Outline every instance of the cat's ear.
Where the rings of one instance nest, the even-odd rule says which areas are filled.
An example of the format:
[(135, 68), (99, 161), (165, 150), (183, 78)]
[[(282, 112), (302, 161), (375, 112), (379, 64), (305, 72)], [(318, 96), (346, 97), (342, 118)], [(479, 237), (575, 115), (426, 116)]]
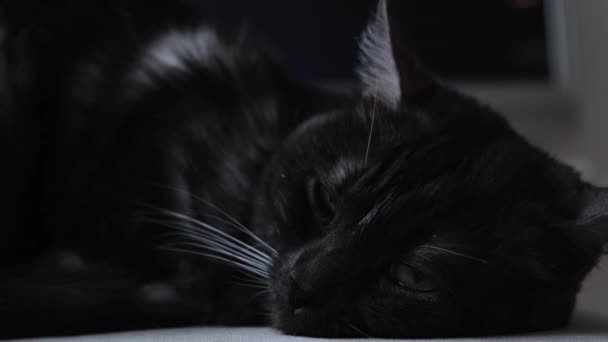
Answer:
[(400, 21), (392, 10), (392, 2), (388, 0), (380, 0), (375, 14), (364, 33), (360, 41), (360, 65), (358, 71), (359, 76), (363, 84), (363, 92), (365, 96), (374, 98), (389, 107), (395, 109), (408, 100), (414, 99), (433, 86), (433, 80), (428, 72), (420, 63), (416, 55), (405, 45), (404, 34), (400, 29)]
[(583, 204), (583, 208), (576, 222), (576, 226), (585, 227), (594, 231), (601, 238), (605, 244), (608, 244), (608, 188), (597, 187), (589, 185), (584, 191), (582, 196)]

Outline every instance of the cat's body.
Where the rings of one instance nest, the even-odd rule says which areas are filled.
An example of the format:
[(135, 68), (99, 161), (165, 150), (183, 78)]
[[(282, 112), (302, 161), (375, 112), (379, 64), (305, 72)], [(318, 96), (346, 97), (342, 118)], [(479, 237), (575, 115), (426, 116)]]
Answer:
[(526, 144), (501, 117), (474, 101), (432, 81), (396, 41), (384, 0), (362, 43), (364, 93), (350, 100), (292, 82), (270, 58), (240, 36), (222, 38), (184, 5), (164, 7), (161, 0), (139, 16), (137, 1), (99, 5), (95, 12), (72, 14), (72, 20), (92, 30), (84, 35), (63, 20), (9, 23), (4, 45), (10, 93), (11, 110), (32, 122), (34, 153), (27, 178), (26, 223), (7, 228), (0, 285), (0, 337), (80, 333), (182, 325), (271, 323), (286, 333), (320, 336), (428, 336), (502, 333), (554, 328), (566, 324), (582, 279), (598, 259), (602, 243), (596, 230), (574, 226), (586, 211), (587, 186), (569, 169)]
[[(219, 38), (214, 29), (204, 22), (190, 23), (164, 15), (164, 24), (151, 28), (137, 21), (142, 15), (123, 19), (114, 12), (100, 17), (117, 25), (106, 33), (100, 22), (91, 23), (90, 31), (81, 37), (61, 17), (50, 22), (33, 25), (38, 30), (25, 42), (11, 41), (10, 52), (22, 52), (14, 46), (29, 43), (40, 61), (16, 56), (10, 72), (24, 72), (14, 66), (21, 63), (28, 71), (34, 68), (52, 68), (44, 73), (35, 72), (35, 94), (25, 100), (35, 112), (27, 113), (40, 128), (40, 158), (37, 162), (35, 198), (29, 200), (27, 231), (19, 247), (14, 240), (7, 244), (16, 250), (6, 252), (8, 256), (21, 255), (18, 271), (3, 273), (3, 295), (19, 288), (21, 293), (0, 310), (4, 320), (1, 336), (63, 334), (118, 329), (193, 324), (250, 324), (262, 322), (260, 308), (252, 299), (257, 289), (241, 285), (243, 276), (212, 260), (167, 250), (169, 244), (176, 239), (175, 229), (151, 222), (161, 208), (192, 216), (232, 233), (236, 230), (224, 221), (223, 214), (199, 199), (205, 199), (230, 213), (231, 218), (246, 225), (249, 221), (253, 193), (270, 154), (292, 129), (311, 112), (291, 99), (290, 83), (269, 59), (238, 41), (228, 42)], [(73, 13), (67, 18), (80, 24), (91, 18), (86, 13)], [(113, 4), (94, 8), (116, 10), (121, 6)], [(46, 302), (45, 298), (60, 298), (67, 308), (56, 302)], [(49, 313), (55, 310), (63, 317), (49, 320)], [(41, 316), (37, 317), (30, 312), (34, 305)], [(22, 301), (21, 295), (29, 297), (30, 306)]]

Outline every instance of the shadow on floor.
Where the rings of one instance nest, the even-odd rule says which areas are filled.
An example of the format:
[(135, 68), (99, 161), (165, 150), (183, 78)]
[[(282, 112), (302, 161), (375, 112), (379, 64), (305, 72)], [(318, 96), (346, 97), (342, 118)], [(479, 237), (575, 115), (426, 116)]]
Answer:
[(608, 317), (604, 315), (598, 313), (584, 312), (579, 312), (574, 314), (569, 329), (568, 327), (568, 332), (571, 332), (581, 334), (608, 334)]

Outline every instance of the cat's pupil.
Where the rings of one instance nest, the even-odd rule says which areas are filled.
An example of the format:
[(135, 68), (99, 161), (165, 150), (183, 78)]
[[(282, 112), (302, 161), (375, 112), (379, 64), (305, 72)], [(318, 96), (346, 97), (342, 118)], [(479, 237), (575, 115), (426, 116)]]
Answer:
[(332, 197), (326, 187), (318, 180), (313, 180), (309, 183), (308, 190), (308, 196), (311, 208), (315, 217), (320, 223), (325, 224), (329, 223), (333, 218), (335, 214), (335, 203)]

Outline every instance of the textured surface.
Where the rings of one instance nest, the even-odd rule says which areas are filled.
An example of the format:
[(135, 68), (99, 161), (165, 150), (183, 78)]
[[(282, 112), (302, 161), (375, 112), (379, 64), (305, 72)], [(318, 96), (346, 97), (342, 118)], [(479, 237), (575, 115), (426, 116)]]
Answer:
[[(323, 341), (323, 339), (312, 339), (300, 337), (285, 336), (269, 328), (190, 328), (186, 329), (177, 329), (137, 332), (91, 336), (86, 336), (78, 338), (52, 338), (35, 340), (43, 342), (59, 341), (63, 342), (80, 341), (124, 341), (137, 342), (141, 341), (162, 342), (168, 341), (183, 342), (217, 342), (232, 341), (236, 342), (255, 341), (289, 342), (312, 341)], [(522, 336), (452, 339), (451, 341), (560, 341), (608, 341), (608, 317), (597, 314), (581, 314), (576, 315), (572, 326), (568, 330)], [(363, 341), (374, 341), (374, 339), (367, 339)], [(432, 341), (445, 341), (440, 339)]]

